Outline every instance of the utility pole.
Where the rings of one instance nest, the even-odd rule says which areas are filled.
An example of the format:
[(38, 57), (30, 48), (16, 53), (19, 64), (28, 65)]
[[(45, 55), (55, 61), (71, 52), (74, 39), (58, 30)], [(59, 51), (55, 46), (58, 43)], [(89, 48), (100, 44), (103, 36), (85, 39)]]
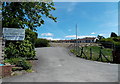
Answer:
[(77, 35), (77, 23), (76, 25), (76, 51), (78, 51), (78, 46)]

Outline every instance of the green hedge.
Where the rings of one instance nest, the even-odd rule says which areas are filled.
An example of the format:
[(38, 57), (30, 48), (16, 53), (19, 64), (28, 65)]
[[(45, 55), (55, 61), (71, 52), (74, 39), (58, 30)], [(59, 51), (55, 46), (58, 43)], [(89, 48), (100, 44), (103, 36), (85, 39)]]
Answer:
[(120, 51), (120, 42), (114, 42), (114, 45), (115, 49)]
[(15, 43), (17, 44), (15, 44), (11, 42), (9, 43), (7, 47), (5, 47), (5, 54), (4, 59), (8, 59), (13, 58), (22, 57), (26, 59), (30, 58), (28, 59), (32, 58), (31, 59), (35, 57), (36, 54), (33, 46), (32, 47), (32, 43), (28, 40), (23, 40), (25, 41), (19, 41)]
[(112, 47), (116, 48), (119, 48), (120, 46), (120, 37), (118, 36), (119, 37), (114, 37), (103, 39), (100, 40), (100, 43), (106, 48), (114, 48)]
[(35, 46), (36, 47), (48, 47), (49, 45), (49, 41), (45, 39), (38, 38), (36, 41)]

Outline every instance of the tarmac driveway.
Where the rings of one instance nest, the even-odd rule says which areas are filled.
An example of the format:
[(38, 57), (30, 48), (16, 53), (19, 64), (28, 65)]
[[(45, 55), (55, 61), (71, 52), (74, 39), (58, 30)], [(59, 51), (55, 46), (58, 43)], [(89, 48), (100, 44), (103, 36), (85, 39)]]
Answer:
[(34, 66), (33, 67), (35, 70), (35, 72), (22, 75), (15, 76), (3, 79), (3, 82), (117, 82), (118, 80), (118, 65), (116, 64), (111, 64), (98, 62), (86, 60), (84, 59), (78, 58), (73, 55), (69, 55), (67, 49), (60, 47), (47, 47), (45, 48), (36, 48), (38, 60), (36, 61)]

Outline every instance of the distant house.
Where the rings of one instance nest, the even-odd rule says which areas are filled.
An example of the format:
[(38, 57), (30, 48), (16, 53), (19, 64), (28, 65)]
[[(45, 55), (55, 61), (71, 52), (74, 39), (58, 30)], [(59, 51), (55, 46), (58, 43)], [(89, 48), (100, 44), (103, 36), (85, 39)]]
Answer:
[(95, 37), (89, 38), (91, 37), (85, 37), (87, 38), (79, 39), (78, 38), (78, 43), (92, 43), (96, 42), (96, 38)]
[[(77, 39), (78, 44), (79, 43), (95, 43), (96, 42), (96, 38), (94, 37), (85, 37), (87, 38)], [(75, 43), (76, 41), (76, 39), (72, 39), (70, 40), (60, 40), (57, 42), (62, 43)]]

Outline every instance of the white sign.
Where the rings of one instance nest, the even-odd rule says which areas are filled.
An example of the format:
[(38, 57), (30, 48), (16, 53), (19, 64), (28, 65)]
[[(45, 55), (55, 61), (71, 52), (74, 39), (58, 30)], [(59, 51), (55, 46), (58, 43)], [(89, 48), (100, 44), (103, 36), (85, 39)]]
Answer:
[(6, 40), (24, 40), (25, 36), (25, 29), (21, 29), (13, 28), (3, 28), (3, 36), (5, 39)]

